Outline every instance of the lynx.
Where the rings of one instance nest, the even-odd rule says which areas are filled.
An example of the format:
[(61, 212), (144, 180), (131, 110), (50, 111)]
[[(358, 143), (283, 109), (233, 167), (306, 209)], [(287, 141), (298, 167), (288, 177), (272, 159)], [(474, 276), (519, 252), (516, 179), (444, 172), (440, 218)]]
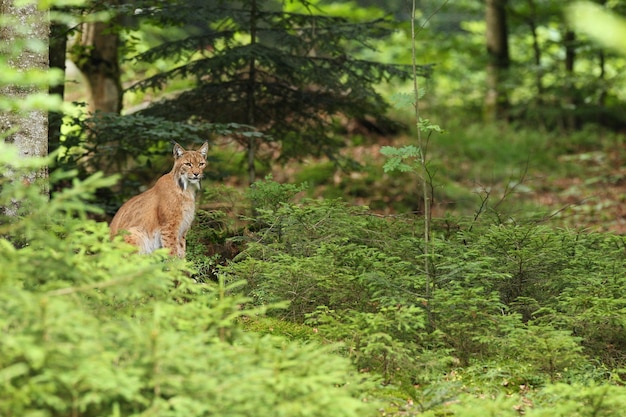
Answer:
[(150, 253), (160, 248), (168, 248), (171, 256), (185, 257), (186, 245), (186, 234), (194, 218), (195, 212), (195, 194), (200, 185), (206, 163), (206, 157), (208, 149), (208, 143), (204, 143), (198, 151), (184, 149), (176, 142), (173, 149), (174, 165), (171, 171), (160, 178), (153, 187), (129, 200), (119, 208), (110, 225), (111, 239), (124, 229), (127, 233), (124, 237), (125, 241), (138, 247), (140, 253)]

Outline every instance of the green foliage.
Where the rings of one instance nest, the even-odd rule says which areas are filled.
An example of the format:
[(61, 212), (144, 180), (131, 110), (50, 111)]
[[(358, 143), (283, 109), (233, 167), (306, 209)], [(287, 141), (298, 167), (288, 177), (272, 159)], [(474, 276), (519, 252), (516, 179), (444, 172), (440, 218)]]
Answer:
[(320, 341), (317, 330), (309, 326), (278, 318), (269, 316), (261, 316), (253, 317), (245, 316), (239, 320), (243, 329), (264, 335), (279, 335), (289, 340), (299, 341), (303, 342)]
[[(533, 417), (544, 417), (553, 416), (564, 417), (568, 416), (585, 417), (591, 417), (600, 416), (604, 417), (619, 416), (626, 402), (626, 393), (622, 387), (604, 385), (554, 384), (535, 395), (521, 393), (514, 395), (500, 395), (494, 398), (489, 398), (482, 396), (465, 396), (458, 402), (447, 407), (444, 414), (457, 417), (502, 416), (516, 416), (523, 415)], [(427, 416), (437, 416), (442, 414), (438, 411), (426, 413)]]
[(306, 184), (299, 185), (289, 184), (281, 184), (273, 180), (271, 174), (263, 180), (254, 182), (247, 190), (246, 195), (256, 209), (273, 215), (281, 207), (282, 203), (292, 200), (297, 194), (307, 188)]
[[(479, 212), (480, 221), (488, 220), (497, 224), (534, 215), (538, 220), (551, 218), (551, 225), (565, 225), (578, 228), (583, 222), (589, 225), (588, 217), (583, 215), (593, 210), (594, 223), (608, 227), (617, 221), (613, 214), (598, 207), (598, 200), (582, 200), (587, 196), (594, 195), (595, 182), (613, 186), (615, 180), (611, 173), (614, 161), (622, 157), (623, 136), (599, 126), (589, 126), (569, 135), (520, 125), (506, 126), (493, 126), (475, 123), (469, 118), (457, 117), (451, 109), (444, 114), (448, 134), (436, 136), (436, 146), (429, 146), (430, 169), (434, 178), (434, 212), (467, 218)], [(375, 195), (375, 201), (384, 198), (391, 202), (384, 206), (400, 212), (414, 210), (413, 200), (418, 177), (390, 173), (389, 177), (373, 177), (371, 181), (385, 191), (384, 196)], [(558, 194), (568, 187), (569, 198), (581, 197), (580, 206), (568, 208), (566, 201), (558, 200), (546, 206), (538, 205), (538, 196), (553, 196)], [(583, 182), (571, 180), (581, 175), (587, 179)], [(381, 210), (373, 203), (369, 203), (371, 207)]]
[[(244, 137), (262, 135), (251, 127), (234, 123), (220, 124), (213, 123), (172, 121), (162, 118), (136, 114), (124, 115), (98, 112), (88, 117), (81, 115), (66, 118), (63, 128), (64, 134), (56, 164), (61, 170), (78, 169), (80, 177), (86, 177), (90, 172), (101, 171), (109, 174), (124, 173), (117, 185), (112, 189), (99, 190), (100, 205), (109, 212), (114, 212), (124, 200), (135, 194), (140, 187), (154, 182), (156, 173), (166, 173), (171, 167), (171, 151), (173, 142), (178, 142), (185, 147), (196, 147), (213, 138), (226, 135), (238, 135)], [(215, 169), (207, 175), (221, 176), (219, 170)]]
[[(460, 222), (458, 232), (434, 230), (430, 297), (426, 297), (421, 219), (413, 217), (382, 217), (338, 201), (304, 199), (294, 203), (301, 186), (278, 184), (269, 178), (256, 184), (249, 194), (259, 209), (261, 222), (246, 232), (247, 246), (232, 262), (222, 265), (202, 251), (190, 248), (191, 264), (209, 271), (191, 271), (185, 262), (168, 259), (164, 252), (141, 257), (122, 242), (109, 242), (107, 226), (86, 219), (94, 207), (84, 203), (96, 187), (110, 186), (112, 180), (94, 176), (47, 200), (34, 188), (2, 176), (1, 203), (24, 201), (21, 218), (1, 226), (0, 255), (0, 328), (5, 329), (0, 344), (0, 413), (25, 415), (38, 409), (52, 416), (155, 413), (167, 415), (254, 415), (262, 414), (315, 415), (373, 415), (375, 399), (393, 415), (514, 415), (522, 410), (527, 415), (615, 415), (624, 402), (619, 370), (625, 366), (623, 309), (625, 246), (622, 236), (579, 232), (520, 222), (514, 225)], [(196, 242), (218, 239), (223, 219), (208, 212), (200, 215)], [(14, 149), (4, 145), (1, 154), (5, 173), (31, 169), (43, 162), (15, 158)], [(56, 173), (51, 181), (67, 180), (70, 174)], [(378, 378), (388, 389), (373, 385)]]
[(140, 156), (149, 157), (155, 154), (163, 154), (171, 145), (172, 141), (179, 141), (187, 146), (194, 144), (202, 144), (210, 137), (215, 135), (248, 134), (255, 134), (250, 127), (236, 124), (183, 123), (173, 122), (162, 118), (145, 116), (135, 114), (124, 116), (112, 113), (105, 113), (99, 112), (90, 117), (79, 116), (66, 120), (62, 157), (61, 162), (65, 165), (75, 165), (79, 163), (91, 169), (102, 167), (107, 167), (112, 164), (111, 160), (120, 163), (130, 156)]
[(418, 120), (417, 126), (420, 130), (426, 133), (444, 133), (445, 131), (438, 125), (431, 123), (429, 119), (425, 119), (420, 117), (419, 122)]
[[(398, 109), (408, 109), (415, 105), (415, 98), (413, 94), (405, 93), (396, 93), (391, 96), (391, 101), (394, 107)], [(425, 90), (421, 90), (418, 97), (421, 99), (425, 93)]]
[(331, 162), (325, 163), (318, 163), (303, 167), (298, 172), (294, 179), (294, 183), (300, 183), (307, 184), (309, 190), (317, 186), (329, 185), (333, 184), (334, 176), (338, 170), (337, 165)]
[(408, 371), (415, 371), (416, 349), (425, 329), (426, 316), (423, 309), (417, 306), (400, 306), (383, 307), (371, 312), (349, 310), (339, 313), (322, 306), (313, 314), (309, 315), (308, 323), (318, 328), (323, 335), (334, 340), (341, 340), (344, 344), (341, 349), (344, 354), (352, 359), (358, 368), (379, 374), (388, 382), (394, 380), (398, 381), (401, 374)]
[(584, 386), (577, 384), (570, 385), (560, 384), (556, 384), (542, 392), (542, 400), (545, 401), (543, 409), (534, 410), (528, 415), (533, 416), (541, 417), (554, 416), (575, 416), (588, 417), (597, 416), (606, 417), (619, 416), (623, 408), (626, 404), (626, 393), (622, 387), (609, 386), (605, 385), (600, 386), (596, 385)]
[[(47, 201), (37, 187), (25, 185), (6, 176), (0, 177), (0, 205), (19, 200), (23, 211), (12, 223), (3, 222), (0, 231), (0, 407), (1, 415), (85, 416), (150, 414), (168, 416), (247, 416), (268, 415), (291, 416), (353, 416), (374, 415), (373, 406), (359, 399), (368, 385), (367, 378), (357, 377), (349, 361), (339, 357), (317, 343), (303, 344), (280, 337), (242, 331), (237, 321), (264, 313), (262, 309), (241, 308), (249, 301), (238, 294), (238, 284), (211, 283), (197, 284), (188, 277), (192, 272), (184, 261), (169, 258), (163, 250), (149, 256), (141, 256), (119, 240), (110, 242), (107, 225), (86, 219), (86, 214), (95, 209), (85, 202), (97, 187), (108, 187), (114, 181), (97, 176), (73, 184)], [(3, 172), (15, 174), (46, 162), (17, 158), (14, 148), (0, 142), (0, 166)], [(69, 174), (56, 173), (56, 178), (66, 179)]]
[[(598, 2), (584, 1), (568, 2), (535, 1), (511, 3), (506, 10), (507, 35), (512, 66), (503, 75), (502, 84), (511, 105), (507, 118), (524, 126), (541, 128), (551, 132), (556, 131), (574, 133), (586, 124), (608, 126), (617, 130), (623, 123), (624, 72), (623, 43), (619, 40), (624, 28), (620, 18), (624, 13), (624, 1)], [(423, 15), (416, 47), (419, 61), (436, 63), (437, 79), (429, 85), (436, 93), (426, 98), (429, 108), (436, 112), (452, 110), (455, 120), (462, 112), (470, 120), (474, 120), (484, 104), (486, 75), (485, 30), (484, 3), (472, 0), (447, 4), (445, 8), (433, 1), (419, 2), (418, 7)], [(380, 49), (388, 56), (394, 56), (394, 62), (410, 62), (410, 47), (398, 52), (395, 45), (405, 45), (411, 37), (408, 23), (403, 22), (403, 33)]]
[[(131, 88), (135, 91), (162, 90), (179, 79), (191, 80), (192, 84), (152, 104), (143, 113), (180, 121), (193, 120), (222, 123), (234, 122), (255, 126), (266, 135), (253, 143), (247, 138), (234, 138), (251, 152), (261, 143), (281, 142), (280, 152), (283, 159), (308, 155), (329, 155), (333, 161), (339, 158), (338, 150), (343, 141), (330, 128), (335, 117), (384, 119), (387, 104), (375, 86), (394, 78), (407, 79), (406, 67), (357, 58), (358, 50), (372, 48), (368, 41), (386, 36), (391, 31), (391, 22), (383, 18), (354, 22), (354, 9), (349, 17), (322, 13), (308, 1), (286, 3), (271, 1), (246, 0), (238, 3), (219, 1), (214, 3), (181, 1), (164, 2), (159, 8), (144, 7), (140, 17), (159, 27), (185, 26), (188, 30), (182, 39), (170, 36), (164, 31), (164, 42), (132, 57), (139, 64), (163, 61), (172, 62), (171, 67), (138, 82)], [(420, 75), (427, 75), (430, 69), (421, 66)], [(262, 154), (255, 152), (257, 159)]]
[[(610, 375), (626, 363), (620, 353), (624, 337), (622, 294), (624, 290), (623, 269), (626, 258), (623, 237), (551, 228), (530, 223), (492, 226), (489, 222), (460, 223), (460, 231), (434, 229), (430, 298), (426, 297), (421, 220), (410, 216), (385, 218), (372, 215), (364, 208), (349, 206), (337, 201), (301, 200), (295, 204), (293, 186), (274, 184), (269, 179), (258, 186), (271, 191), (273, 209), (263, 212), (263, 221), (250, 237), (246, 249), (232, 262), (220, 269), (229, 283), (243, 281), (252, 305), (261, 306), (286, 301), (288, 306), (270, 313), (274, 320), (292, 321), (299, 330), (308, 325), (320, 339), (339, 344), (333, 349), (351, 360), (358, 369), (379, 375), (384, 383), (398, 388), (409, 402), (387, 399), (390, 408), (418, 415), (472, 415), (467, 407), (496, 415), (515, 415), (517, 409), (540, 414), (549, 408), (549, 394), (556, 384), (590, 384), (581, 391), (595, 398), (594, 384), (612, 389)], [(290, 327), (270, 322), (269, 327), (293, 332)]]
[(602, 7), (591, 2), (578, 1), (568, 7), (566, 11), (569, 23), (579, 30), (598, 42), (624, 55), (626, 54), (626, 49), (624, 49), (624, 41), (626, 41), (626, 21), (615, 15), (607, 11)]
[[(538, 325), (530, 323), (524, 328), (514, 328), (501, 341), (501, 353), (504, 358), (515, 358), (521, 364), (529, 364), (534, 374), (546, 373), (552, 381), (562, 378), (563, 373), (584, 359), (580, 354), (582, 350), (581, 338), (572, 336), (571, 331), (557, 330), (548, 325)], [(528, 349), (529, 344), (534, 349)]]
[[(402, 172), (416, 172), (419, 168), (419, 160), (421, 153), (420, 149), (412, 145), (410, 145), (400, 148), (396, 148), (389, 146), (382, 146), (380, 152), (389, 158), (383, 167), (385, 172), (399, 171)], [(402, 162), (407, 159), (412, 160), (413, 165)]]
[(433, 296), (429, 307), (432, 317), (433, 325), (438, 331), (430, 336), (443, 346), (448, 347), (462, 365), (466, 366), (476, 360), (491, 357), (495, 352), (494, 342), (501, 334), (500, 327), (517, 318), (506, 315), (505, 307), (499, 302), (497, 293), (487, 291), (479, 286), (469, 285), (469, 281), (464, 281), (465, 270), (461, 269), (450, 277), (454, 280), (442, 288), (433, 290)]
[(216, 280), (216, 269), (220, 262), (223, 262), (223, 255), (219, 249), (220, 245), (225, 246), (226, 233), (225, 232), (225, 216), (219, 211), (197, 210), (194, 220), (194, 227), (189, 232), (187, 236), (187, 251), (188, 257), (192, 262), (195, 273), (193, 277), (196, 281), (205, 283)]
[[(49, 6), (45, 1), (27, 1), (7, 3), (0, 18), (0, 31), (2, 38), (2, 44), (0, 48), (0, 70), (2, 74), (0, 78), (0, 88), (4, 92), (0, 97), (0, 112), (23, 112), (57, 110), (62, 107), (62, 101), (60, 97), (47, 95), (48, 86), (63, 84), (63, 72), (56, 70), (49, 70), (42, 65), (47, 56), (48, 48), (47, 39), (35, 39), (34, 31), (35, 23), (39, 23), (36, 19), (43, 19), (47, 17), (45, 12), (40, 12)], [(29, 67), (24, 64), (24, 57), (29, 57), (33, 67)], [(61, 3), (56, 0), (49, 3)], [(4, 126), (3, 131), (9, 130)]]
[[(386, 172), (400, 171), (401, 173), (406, 172), (411, 172), (418, 175), (423, 170), (427, 171), (427, 163), (425, 156), (426, 149), (421, 148), (422, 144), (419, 146), (409, 145), (398, 148), (387, 146), (381, 147), (380, 152), (389, 159), (384, 163), (383, 170)], [(437, 125), (431, 123), (428, 119), (424, 119), (420, 117), (417, 123), (417, 128), (421, 131), (430, 135), (432, 133), (443, 133), (444, 131)], [(431, 180), (425, 175), (423, 179), (425, 181)]]
[[(577, 244), (578, 235), (574, 233), (561, 235), (552, 233), (551, 229), (541, 226), (525, 225), (527, 226), (490, 227), (476, 244), (491, 255), (503, 260), (496, 270), (506, 274), (506, 278), (502, 280), (494, 287), (499, 293), (502, 300), (516, 311), (523, 315), (525, 320), (529, 320), (536, 311), (537, 306), (553, 301), (548, 298), (560, 293), (568, 285), (569, 277), (568, 265), (572, 260), (572, 254)], [(552, 277), (548, 281), (545, 277)]]

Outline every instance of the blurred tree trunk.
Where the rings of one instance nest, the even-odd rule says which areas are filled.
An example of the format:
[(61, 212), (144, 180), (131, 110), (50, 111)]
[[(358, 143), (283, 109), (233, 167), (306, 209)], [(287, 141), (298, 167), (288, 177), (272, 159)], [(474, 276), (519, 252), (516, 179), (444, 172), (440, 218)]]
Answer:
[(506, 16), (506, 0), (486, 0), (486, 42), (488, 58), (488, 62), (486, 72), (486, 83), (487, 90), (484, 105), (484, 113), (486, 121), (490, 122), (507, 119), (508, 99), (504, 83), (510, 64), (508, 41), (508, 30)]
[(578, 105), (578, 101), (576, 97), (576, 87), (574, 83), (574, 73), (576, 54), (576, 45), (575, 47), (576, 37), (575, 32), (570, 29), (567, 29), (564, 34), (563, 41), (565, 49), (565, 60), (564, 65), (567, 79), (566, 88), (564, 92), (565, 107), (565, 120), (566, 128), (571, 131), (575, 129), (577, 124), (576, 110)]
[(600, 72), (598, 77), (600, 81), (600, 93), (598, 96), (598, 106), (604, 107), (606, 102), (607, 92), (607, 88), (605, 83), (606, 67), (606, 59), (604, 51), (600, 50), (598, 53), (599, 66)]
[[(72, 46), (70, 56), (85, 77), (88, 85), (88, 110), (93, 116), (97, 112), (121, 114), (123, 95), (119, 57), (120, 38), (116, 21), (118, 18), (114, 16), (109, 21), (86, 22), (81, 25), (76, 43)], [(127, 162), (111, 158), (111, 152), (102, 149), (110, 149), (119, 145), (96, 137), (95, 142), (90, 144), (93, 148), (90, 155), (83, 159), (83, 163), (88, 171), (101, 171), (108, 175), (119, 172), (120, 166)], [(99, 5), (111, 9), (119, 4), (119, 0), (107, 0)]]
[(575, 43), (576, 39), (575, 32), (571, 30), (567, 30), (564, 35), (565, 53), (565, 69), (568, 75), (572, 75), (574, 71), (576, 52), (575, 47)]
[[(249, 62), (248, 73), (248, 77), (246, 89), (246, 121), (249, 126), (255, 126), (255, 117), (254, 117), (256, 110), (255, 93), (256, 71), (256, 61), (253, 57)], [(250, 185), (254, 183), (256, 179), (256, 169), (255, 165), (256, 157), (257, 140), (253, 135), (248, 140), (247, 158), (248, 168), (248, 180)], [(257, 5), (256, 0), (251, 1), (250, 22), (249, 21), (250, 32), (250, 44), (253, 45), (257, 43)]]
[(535, 84), (537, 91), (537, 102), (542, 104), (544, 91), (542, 81), (542, 71), (541, 67), (542, 53), (537, 30), (537, 8), (535, 2), (532, 0), (528, 0), (528, 5), (530, 10), (530, 14), (526, 21), (531, 32), (534, 56), (535, 72)]
[[(10, 20), (0, 27), (0, 50), (2, 54), (8, 57), (8, 64), (20, 72), (26, 72), (33, 69), (48, 70), (48, 51), (21, 47), (27, 40), (35, 40), (47, 42), (49, 38), (49, 24), (47, 11), (38, 9), (37, 4), (28, 3), (21, 6), (16, 6), (13, 0), (0, 0), (0, 15)], [(48, 155), (48, 125), (47, 112), (40, 110), (31, 110), (26, 112), (10, 111), (0, 112), (0, 129), (4, 140), (17, 146), (21, 157), (40, 157)], [(41, 92), (41, 88), (34, 85), (6, 85), (1, 88), (0, 94), (15, 101), (24, 101), (29, 95)], [(34, 183), (37, 178), (47, 178), (47, 170), (40, 170), (29, 174), (19, 180), (26, 184)], [(5, 214), (13, 216), (17, 214), (17, 201), (14, 207), (4, 207)], [(47, 186), (44, 185), (43, 191), (47, 193)], [(11, 175), (9, 172), (2, 175)]]
[[(52, 21), (50, 25), (49, 58), (49, 64), (50, 68), (57, 68), (64, 73), (66, 69), (66, 56), (68, 27), (64, 24)], [(60, 142), (62, 119), (62, 113), (58, 112), (48, 112), (48, 142), (49, 152), (53, 152), (59, 148)], [(64, 81), (56, 85), (50, 86), (49, 90), (49, 94), (64, 97)]]
[[(598, 63), (600, 72), (599, 75), (599, 85), (600, 91), (598, 95), (598, 105), (603, 108), (605, 105), (608, 92), (608, 87), (605, 80), (606, 72), (606, 57), (605, 53), (603, 49), (599, 49), (598, 54)], [(603, 0), (599, 2), (602, 6), (606, 6), (607, 0)], [(602, 121), (600, 120), (597, 122), (602, 123)]]
[(109, 113), (120, 113), (122, 108), (122, 89), (118, 50), (120, 43), (120, 39), (113, 22), (89, 22), (83, 24), (76, 44), (73, 48), (72, 59), (86, 78), (89, 89), (88, 109), (92, 112), (101, 111)]

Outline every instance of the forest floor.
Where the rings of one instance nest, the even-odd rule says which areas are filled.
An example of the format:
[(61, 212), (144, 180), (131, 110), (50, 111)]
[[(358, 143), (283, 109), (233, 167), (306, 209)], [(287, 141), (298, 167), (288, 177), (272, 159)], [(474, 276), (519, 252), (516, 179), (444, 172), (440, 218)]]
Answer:
[[(537, 169), (524, 174), (529, 183), (511, 191), (507, 198), (519, 203), (521, 211), (532, 205), (547, 213), (546, 218), (553, 225), (590, 231), (626, 234), (626, 166), (619, 151), (609, 152), (599, 150), (591, 151), (587, 150), (558, 157), (559, 164), (569, 164), (575, 167), (567, 176), (560, 176)], [(418, 194), (419, 185), (406, 174), (407, 183), (396, 180), (392, 185), (381, 172), (385, 159), (380, 153), (380, 148), (385, 145), (400, 146), (396, 140), (387, 138), (369, 144), (350, 147), (346, 154), (370, 169), (361, 172), (343, 173), (339, 171), (320, 184), (315, 184), (311, 193), (313, 197), (327, 197), (329, 188), (341, 189), (346, 194), (345, 198), (349, 203), (369, 206), (374, 211), (384, 215), (398, 213), (404, 210), (393, 207), (401, 199), (420, 199), (407, 194)], [(435, 183), (435, 200), (439, 199), (439, 205), (432, 210), (435, 217), (444, 217), (448, 214), (457, 215), (473, 215), (481, 198), (474, 196), (475, 202), (461, 210), (451, 208), (460, 205), (451, 200), (444, 188)], [(469, 176), (458, 161), (443, 161), (446, 170), (457, 170), (454, 187), (463, 188), (467, 195), (478, 194), (475, 181), (468, 180)], [(307, 179), (302, 164), (282, 168), (271, 174), (279, 182), (293, 182), (294, 177)], [(505, 193), (508, 186), (503, 181), (481, 186)], [(321, 162), (309, 161), (309, 168)], [(350, 187), (360, 189), (359, 193), (351, 192)]]
[(589, 181), (582, 178), (564, 178), (556, 180), (552, 185), (552, 189), (534, 193), (533, 199), (540, 205), (553, 209), (564, 222), (568, 226), (596, 231), (611, 232), (621, 234), (626, 234), (626, 169), (618, 169), (603, 179), (597, 178)]
[(583, 152), (560, 157), (559, 161), (564, 163), (573, 162), (579, 167), (571, 176), (553, 178), (530, 194), (532, 201), (542, 207), (549, 208), (554, 214), (555, 219), (565, 226), (599, 232), (609, 232), (626, 235), (626, 167), (619, 150), (610, 152), (602, 151)]

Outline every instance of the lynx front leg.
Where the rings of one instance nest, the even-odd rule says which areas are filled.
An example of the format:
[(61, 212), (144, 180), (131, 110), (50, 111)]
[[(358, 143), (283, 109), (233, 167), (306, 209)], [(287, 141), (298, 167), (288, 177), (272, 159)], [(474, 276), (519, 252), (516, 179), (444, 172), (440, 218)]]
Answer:
[(173, 256), (177, 256), (183, 258), (184, 256), (184, 250), (181, 257), (180, 244), (180, 239), (178, 239), (178, 234), (176, 231), (168, 230), (163, 230), (162, 237), (162, 247), (169, 249), (170, 255)]
[(186, 254), (186, 238), (187, 237), (183, 236), (179, 239), (178, 244), (178, 255), (179, 257), (184, 259)]

